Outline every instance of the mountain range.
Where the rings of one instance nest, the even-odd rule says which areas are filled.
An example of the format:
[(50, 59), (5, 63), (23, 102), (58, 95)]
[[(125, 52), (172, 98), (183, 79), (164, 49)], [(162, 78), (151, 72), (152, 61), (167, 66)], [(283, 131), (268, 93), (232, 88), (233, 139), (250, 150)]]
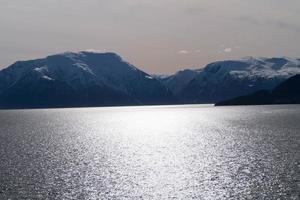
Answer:
[(185, 104), (196, 103), (214, 103), (262, 90), (271, 90), (290, 77), (300, 73), (300, 59), (284, 58), (255, 58), (251, 57), (238, 60), (232, 60), (215, 62), (196, 70), (188, 69), (180, 71), (172, 75), (151, 75), (142, 71), (125, 61), (118, 55), (114, 53), (102, 53), (86, 51), (79, 52), (69, 52), (58, 54), (35, 60), (19, 61), (0, 71), (0, 108), (42, 108), (65, 107), (135, 105)]
[(181, 71), (173, 75), (166, 77), (160, 79), (173, 93), (181, 102), (188, 103), (215, 103), (239, 96), (246, 95), (261, 90), (268, 90), (272, 89), (285, 80), (292, 76), (300, 73), (300, 59), (284, 58), (258, 58), (248, 57), (240, 60), (234, 60), (220, 61), (209, 64), (200, 70), (189, 70)]

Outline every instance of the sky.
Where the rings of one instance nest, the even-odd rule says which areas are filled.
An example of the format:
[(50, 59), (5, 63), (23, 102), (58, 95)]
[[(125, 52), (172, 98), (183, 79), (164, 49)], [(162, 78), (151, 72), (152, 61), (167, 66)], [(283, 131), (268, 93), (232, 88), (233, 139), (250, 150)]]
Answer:
[(0, 0), (0, 68), (6, 67), (16, 61), (40, 58), (52, 54), (68, 51), (95, 50), (115, 52), (122, 56), (124, 60), (149, 73), (169, 74), (185, 68), (200, 68), (213, 61), (231, 59), (237, 59), (248, 56), (255, 56), (274, 57), (279, 56), (300, 57), (300, 0), (295, 0)]

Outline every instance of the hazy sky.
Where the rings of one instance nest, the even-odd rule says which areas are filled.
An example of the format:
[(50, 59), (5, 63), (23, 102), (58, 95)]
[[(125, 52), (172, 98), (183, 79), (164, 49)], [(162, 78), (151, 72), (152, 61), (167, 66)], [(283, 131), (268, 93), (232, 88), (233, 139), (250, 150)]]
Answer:
[(227, 59), (233, 59), (248, 56), (281, 56), (300, 57), (300, 0), (294, 0), (0, 0), (0, 66), (5, 67), (15, 61), (43, 57), (50, 54), (68, 51), (76, 51), (90, 49), (115, 52), (119, 54), (126, 60), (149, 73), (170, 73), (182, 68), (199, 68), (211, 61)]

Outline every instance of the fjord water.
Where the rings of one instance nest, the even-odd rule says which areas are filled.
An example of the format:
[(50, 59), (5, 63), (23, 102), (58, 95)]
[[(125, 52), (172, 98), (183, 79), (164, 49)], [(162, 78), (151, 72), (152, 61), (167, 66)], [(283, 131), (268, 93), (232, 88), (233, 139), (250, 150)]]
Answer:
[(0, 110), (0, 199), (194, 199), (299, 199), (300, 192), (300, 105), (266, 106), (219, 107), (193, 105), (195, 106), (174, 106), (95, 108), (28, 110)]

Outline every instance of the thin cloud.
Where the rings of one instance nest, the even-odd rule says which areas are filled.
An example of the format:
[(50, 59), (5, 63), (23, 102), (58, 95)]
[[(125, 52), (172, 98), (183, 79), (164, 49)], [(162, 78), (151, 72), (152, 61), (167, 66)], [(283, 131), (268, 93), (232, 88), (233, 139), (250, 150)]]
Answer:
[(230, 53), (234, 50), (231, 48), (226, 48), (222, 51), (226, 53)]
[(266, 20), (259, 19), (249, 16), (240, 16), (237, 20), (248, 23), (248, 24), (252, 24), (258, 26), (256, 25), (263, 26), (267, 26), (279, 29), (284, 29), (296, 32), (300, 32), (300, 25), (296, 24), (295, 24), (278, 19), (264, 19)]
[(189, 51), (187, 50), (181, 50), (176, 53), (180, 54), (189, 54)]

